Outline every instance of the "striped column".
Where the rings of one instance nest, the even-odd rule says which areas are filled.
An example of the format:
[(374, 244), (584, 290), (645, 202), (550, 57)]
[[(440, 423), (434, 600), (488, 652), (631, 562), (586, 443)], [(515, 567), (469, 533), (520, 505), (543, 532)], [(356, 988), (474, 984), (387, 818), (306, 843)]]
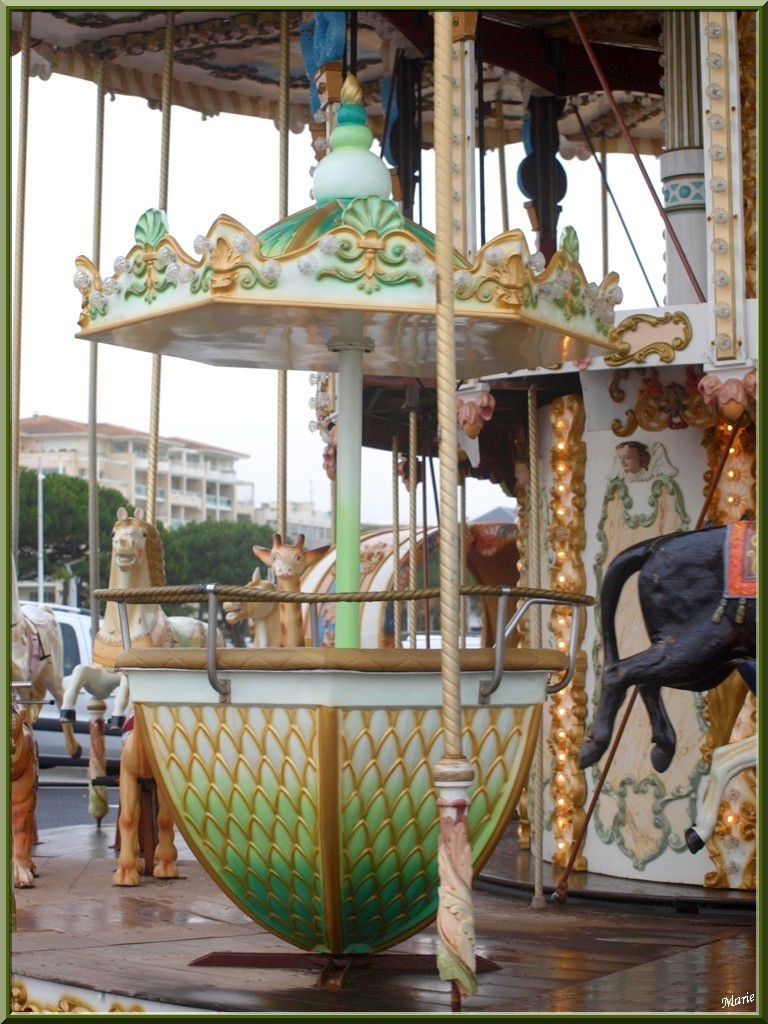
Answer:
[[(665, 151), (661, 158), (661, 174), (664, 205), (697, 279), (703, 290), (707, 290), (706, 231), (706, 203), (702, 122), (699, 17), (696, 11), (668, 11), (663, 14), (665, 125)], [(666, 254), (666, 305), (694, 303), (698, 301), (688, 276), (672, 243), (667, 239)]]

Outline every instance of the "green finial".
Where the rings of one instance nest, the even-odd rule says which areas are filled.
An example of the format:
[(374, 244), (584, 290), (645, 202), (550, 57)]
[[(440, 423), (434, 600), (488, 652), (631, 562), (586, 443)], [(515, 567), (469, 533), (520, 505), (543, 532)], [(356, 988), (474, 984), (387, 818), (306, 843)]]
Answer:
[(369, 151), (374, 136), (366, 124), (367, 118), (362, 102), (363, 94), (359, 83), (354, 76), (348, 75), (342, 87), (340, 107), (337, 114), (337, 123), (331, 134), (330, 140), (332, 151), (320, 161), (314, 176), (314, 195), (318, 205), (333, 199), (348, 201), (355, 198), (364, 198), (372, 195), (387, 199), (390, 195), (391, 180), (387, 168), (379, 158)]

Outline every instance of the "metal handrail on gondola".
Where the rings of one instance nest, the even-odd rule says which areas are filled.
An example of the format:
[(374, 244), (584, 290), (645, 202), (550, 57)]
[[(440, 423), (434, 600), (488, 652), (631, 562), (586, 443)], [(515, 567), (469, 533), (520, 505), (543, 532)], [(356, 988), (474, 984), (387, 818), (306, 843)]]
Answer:
[[(312, 646), (316, 646), (319, 636), (318, 605), (330, 603), (365, 603), (409, 601), (439, 597), (439, 587), (371, 592), (333, 593), (284, 592), (218, 584), (206, 584), (128, 589), (99, 589), (93, 592), (96, 599), (117, 602), (123, 642), (126, 651), (131, 649), (127, 604), (183, 604), (208, 602), (209, 624), (218, 622), (219, 601), (238, 601), (276, 603), (300, 603), (309, 605)], [(531, 607), (535, 605), (568, 606), (572, 609), (572, 620), (568, 650), (568, 667), (558, 682), (547, 682), (546, 694), (551, 695), (564, 689), (573, 678), (580, 639), (583, 609), (594, 604), (593, 597), (531, 588), (479, 585), (459, 587), (460, 596), (494, 597), (498, 598), (494, 669), (492, 677), (481, 681), (478, 702), (482, 705), (487, 704), (499, 685), (504, 671), (505, 642)], [(207, 664), (208, 679), (213, 689), (222, 696), (229, 696), (229, 684), (219, 679), (217, 665), (217, 646), (213, 643), (208, 645)], [(508, 601), (512, 598), (521, 602), (511, 619), (507, 620)]]

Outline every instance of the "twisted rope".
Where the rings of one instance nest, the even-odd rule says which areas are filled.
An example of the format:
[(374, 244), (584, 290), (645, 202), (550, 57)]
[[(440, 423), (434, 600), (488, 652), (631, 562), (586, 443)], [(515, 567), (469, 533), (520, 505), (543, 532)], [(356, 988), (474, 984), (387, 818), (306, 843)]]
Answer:
[(452, 126), (451, 83), (452, 15), (435, 15), (435, 48), (434, 71), (435, 86), (434, 141), (436, 157), (436, 241), (435, 250), (437, 277), (436, 337), (440, 483), (440, 610), (442, 643), (443, 717), (446, 756), (461, 756), (461, 712), (459, 688), (460, 674), (458, 647), (459, 613), (457, 482), (457, 431), (455, 407), (456, 370), (453, 312), (453, 228), (451, 172)]
[[(92, 341), (90, 345), (89, 371), (88, 484), (88, 525), (89, 579), (91, 622), (91, 637), (95, 638), (99, 628), (99, 608), (93, 594), (99, 585), (99, 518), (98, 499), (99, 491), (97, 457), (98, 453), (97, 432), (98, 358), (98, 342)], [(103, 61), (98, 63), (96, 83), (97, 87), (93, 218), (93, 260), (95, 267), (100, 264), (103, 184), (105, 65)]]
[[(167, 213), (170, 141), (172, 87), (174, 49), (174, 13), (166, 12), (164, 40), (164, 55), (161, 104), (162, 110), (161, 153), (160, 167), (159, 208)], [(156, 510), (157, 482), (157, 472), (159, 449), (159, 425), (162, 357), (158, 354), (154, 354), (152, 364), (151, 400), (148, 445), (147, 494), (146, 521), (154, 525)]]
[[(279, 88), (280, 174), (280, 220), (288, 217), (288, 152), (290, 67), (289, 62), (289, 12), (281, 11), (280, 16)], [(287, 370), (277, 370), (277, 497), (276, 518), (277, 532), (286, 540), (287, 519)]]
[(20, 386), (21, 370), (21, 340), (25, 212), (29, 83), (31, 13), (25, 10), (22, 17), (19, 122), (19, 142), (17, 166), (16, 218), (14, 251), (15, 271), (13, 297), (11, 427), (11, 550), (15, 561), (18, 555), (19, 515)]
[[(440, 596), (440, 587), (361, 592), (325, 593), (282, 592), (277, 590), (264, 590), (242, 586), (219, 584), (189, 584), (174, 586), (135, 588), (128, 589), (102, 588), (96, 590), (93, 595), (99, 600), (121, 602), (128, 604), (169, 604), (204, 603), (212, 591), (222, 601), (237, 601), (279, 603), (304, 603), (313, 604), (342, 602), (359, 603), (397, 601), (417, 601)], [(594, 597), (574, 593), (566, 595), (561, 591), (494, 585), (473, 585), (459, 587), (460, 594), (466, 596), (499, 596), (504, 592), (513, 600), (536, 598), (556, 601), (564, 606), (573, 604), (587, 606), (594, 605)]]

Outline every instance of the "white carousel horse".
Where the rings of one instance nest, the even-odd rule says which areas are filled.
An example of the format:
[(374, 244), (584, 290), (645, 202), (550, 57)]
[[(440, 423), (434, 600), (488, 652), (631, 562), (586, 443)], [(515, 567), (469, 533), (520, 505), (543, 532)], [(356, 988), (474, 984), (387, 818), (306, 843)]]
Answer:
[[(229, 624), (233, 625), (241, 621), (250, 621), (249, 629), (254, 647), (269, 648), (280, 646), (280, 611), (277, 603), (256, 601), (231, 601), (222, 603), (222, 608)], [(246, 585), (247, 589), (275, 591), (274, 585), (261, 579), (258, 567), (253, 574), (252, 580)]]
[[(141, 589), (165, 585), (165, 570), (162, 546), (157, 529), (145, 520), (141, 509), (136, 509), (133, 518), (121, 507), (113, 531), (110, 589)], [(119, 788), (120, 810), (118, 824), (120, 836), (120, 853), (112, 884), (124, 886), (138, 885), (141, 866), (138, 839), (140, 799), (139, 779), (153, 777), (137, 728), (133, 729), (124, 743), (121, 755)], [(93, 644), (93, 666), (82, 666), (74, 672), (72, 682), (65, 695), (62, 713), (73, 717), (78, 693), (83, 686), (94, 696), (104, 699), (119, 685), (120, 689), (115, 702), (113, 722), (124, 720), (129, 701), (128, 679), (114, 669), (115, 658), (124, 649), (117, 604), (108, 601), (102, 625)], [(129, 633), (132, 647), (205, 647), (207, 640), (206, 624), (192, 617), (167, 617), (158, 604), (127, 605)], [(163, 795), (158, 788), (158, 842), (153, 873), (156, 877), (177, 878), (171, 816)]]
[(13, 883), (15, 888), (28, 888), (34, 886), (34, 879), (38, 873), (37, 868), (31, 857), (31, 848), (35, 839), (35, 825), (37, 774), (37, 762), (34, 738), (27, 720), (26, 709), (20, 709), (11, 704), (11, 730), (12, 752), (11, 761), (12, 845)]
[[(304, 572), (328, 552), (330, 545), (315, 548), (308, 551), (304, 549), (305, 534), (299, 534), (294, 545), (284, 544), (280, 533), (273, 533), (273, 548), (254, 546), (253, 551), (256, 556), (273, 571), (277, 582), (277, 589), (283, 593), (299, 592), (301, 578)], [(297, 603), (281, 603), (279, 607), (280, 611), (280, 647), (305, 647), (305, 639), (301, 606)]]
[[(165, 585), (165, 570), (162, 546), (157, 529), (144, 519), (142, 510), (137, 508), (133, 517), (120, 507), (112, 536), (112, 555), (109, 589), (138, 589)], [(103, 701), (119, 686), (112, 721), (114, 727), (122, 727), (129, 704), (129, 694), (126, 677), (114, 669), (115, 658), (124, 649), (117, 603), (107, 602), (103, 622), (93, 643), (93, 666), (77, 666), (64, 696), (61, 717), (74, 720), (77, 697), (83, 687), (94, 696)], [(205, 623), (192, 617), (167, 617), (158, 604), (127, 605), (128, 622), (131, 645), (137, 647), (198, 647), (206, 645), (207, 629)]]
[(738, 773), (746, 769), (755, 768), (757, 760), (757, 733), (747, 738), (718, 747), (713, 753), (710, 775), (704, 796), (697, 808), (697, 819), (695, 825), (687, 830), (685, 836), (688, 847), (692, 852), (697, 852), (704, 847), (714, 830), (717, 823), (720, 804), (727, 785)]
[[(53, 610), (46, 605), (39, 606), (34, 617), (28, 615), (21, 609), (16, 576), (15, 565), (11, 558), (11, 682), (19, 685), (14, 686), (13, 699), (27, 706), (26, 720), (30, 727), (37, 720), (46, 691), (50, 694), (59, 709), (63, 706), (64, 695), (63, 678), (64, 656), (61, 631)], [(75, 737), (73, 727), (69, 722), (62, 725), (67, 753), (77, 758), (82, 751)]]
[[(728, 783), (742, 771), (756, 767), (758, 742), (756, 733), (741, 740), (728, 743), (715, 749), (712, 758), (709, 778), (705, 793), (697, 808), (697, 819), (694, 825), (686, 831), (685, 838), (689, 849), (695, 853), (702, 849), (713, 833), (718, 820), (721, 801)], [(740, 673), (749, 689), (756, 694), (756, 666), (754, 662), (749, 662), (739, 668)]]

